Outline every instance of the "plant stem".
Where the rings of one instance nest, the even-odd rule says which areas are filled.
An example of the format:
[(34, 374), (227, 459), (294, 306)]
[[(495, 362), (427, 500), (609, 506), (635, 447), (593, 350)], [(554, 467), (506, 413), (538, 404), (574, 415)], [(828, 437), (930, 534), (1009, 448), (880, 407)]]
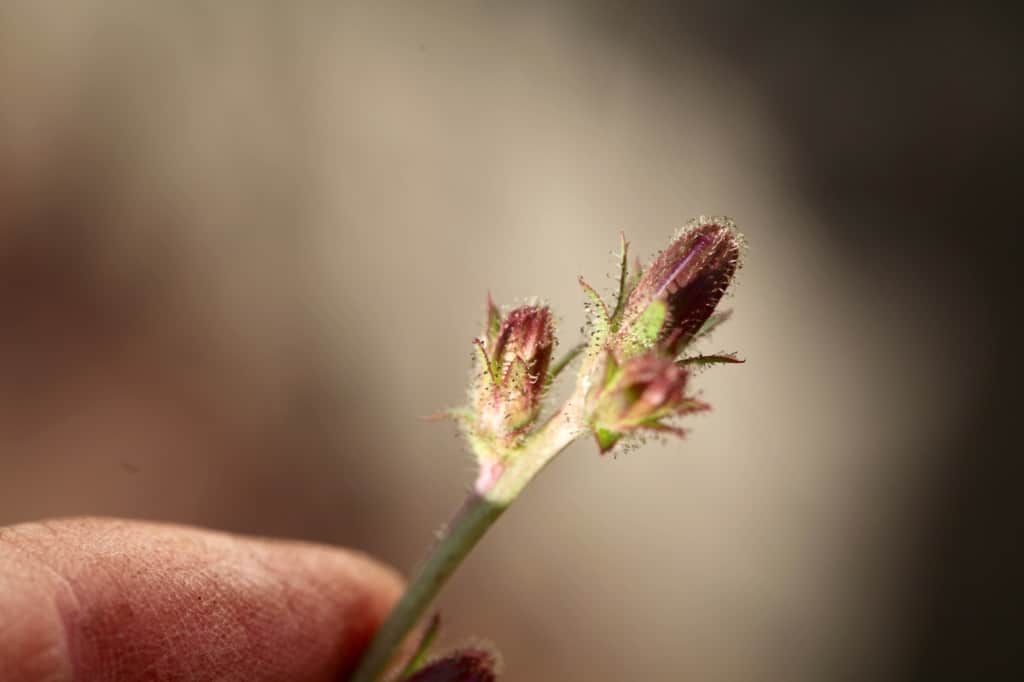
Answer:
[(490, 489), (472, 492), (441, 534), (426, 560), (412, 579), (406, 591), (378, 631), (349, 682), (376, 682), (387, 667), (401, 643), (423, 615), (449, 578), (491, 525), (496, 521), (534, 476), (579, 435), (580, 410), (585, 389), (578, 389), (562, 408), (524, 445)]
[(487, 530), (503, 512), (507, 506), (494, 503), (472, 492), (446, 528), (430, 554), (411, 582), (407, 590), (379, 630), (349, 682), (375, 682), (386, 668), (398, 646), (415, 625), (451, 575)]
[(562, 370), (572, 362), (586, 347), (586, 343), (579, 343), (563, 355), (559, 360), (554, 363), (549, 371), (548, 379), (549, 383), (553, 381), (560, 374)]

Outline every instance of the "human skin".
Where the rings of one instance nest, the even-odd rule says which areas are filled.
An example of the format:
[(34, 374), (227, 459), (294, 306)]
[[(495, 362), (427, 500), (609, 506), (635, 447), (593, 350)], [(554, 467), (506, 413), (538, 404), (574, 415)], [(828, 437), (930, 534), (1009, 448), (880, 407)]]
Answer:
[(108, 680), (332, 680), (343, 680), (402, 590), (402, 582), (394, 571), (354, 552), (304, 543), (241, 537), (189, 527), (111, 519), (82, 518), (0, 527), (0, 680), (7, 682), (104, 682)]

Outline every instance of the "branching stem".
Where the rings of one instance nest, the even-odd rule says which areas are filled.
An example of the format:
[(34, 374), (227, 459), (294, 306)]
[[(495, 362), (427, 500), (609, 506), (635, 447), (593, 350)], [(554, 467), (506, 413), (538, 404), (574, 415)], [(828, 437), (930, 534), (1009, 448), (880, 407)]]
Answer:
[(549, 371), (549, 382), (552, 382), (586, 347), (586, 343), (579, 343), (564, 354), (559, 360), (554, 363)]

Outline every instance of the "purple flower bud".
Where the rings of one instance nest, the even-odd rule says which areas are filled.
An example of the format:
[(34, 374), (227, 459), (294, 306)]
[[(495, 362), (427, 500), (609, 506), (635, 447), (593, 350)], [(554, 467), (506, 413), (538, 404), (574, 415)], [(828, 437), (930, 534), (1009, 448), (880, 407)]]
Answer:
[(554, 343), (553, 325), (550, 311), (547, 307), (523, 306), (512, 311), (502, 321), (494, 306), (490, 303), (487, 335), (476, 341), (481, 351), (481, 371), (475, 386), (475, 404), (477, 431), (480, 435), (493, 436), (514, 435), (533, 422), (539, 412)]
[(406, 682), (493, 682), (497, 680), (495, 656), (488, 651), (478, 648), (467, 648), (452, 653), (428, 665), (407, 679)]
[[(633, 347), (642, 350), (650, 347), (647, 331), (641, 329), (645, 313), (653, 302), (660, 301), (665, 305), (664, 319), (653, 340), (667, 354), (675, 356), (690, 342), (712, 314), (731, 281), (738, 266), (741, 247), (739, 237), (729, 221), (700, 219), (686, 228), (648, 267), (629, 295), (616, 338), (616, 345), (621, 348)], [(635, 343), (639, 330), (642, 343)]]
[(550, 360), (554, 339), (550, 312), (547, 307), (524, 306), (513, 310), (502, 322), (494, 344), (493, 357), (506, 365), (517, 360), (524, 362), (530, 370), (542, 374), (546, 373)]
[(708, 409), (707, 404), (686, 395), (688, 372), (668, 358), (653, 351), (633, 358), (620, 365), (609, 350), (606, 357), (603, 379), (588, 397), (588, 419), (602, 453), (608, 451), (625, 434), (640, 430), (662, 431), (682, 435), (682, 430), (662, 422), (665, 418), (687, 414)]

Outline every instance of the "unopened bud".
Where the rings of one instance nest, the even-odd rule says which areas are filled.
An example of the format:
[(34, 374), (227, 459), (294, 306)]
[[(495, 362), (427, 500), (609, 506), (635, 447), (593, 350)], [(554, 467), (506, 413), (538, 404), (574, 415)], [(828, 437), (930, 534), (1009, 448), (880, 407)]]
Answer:
[(690, 342), (712, 314), (730, 283), (738, 266), (741, 247), (740, 239), (729, 221), (700, 219), (689, 226), (648, 266), (629, 295), (613, 345), (625, 356), (635, 355), (656, 345), (668, 355), (675, 356)]
[(491, 652), (479, 647), (460, 649), (431, 663), (408, 678), (406, 682), (495, 682), (497, 678), (496, 670), (498, 663), (495, 655)]
[(654, 352), (635, 357), (620, 365), (611, 351), (607, 351), (603, 378), (588, 397), (588, 420), (602, 453), (608, 451), (626, 434), (640, 430), (662, 431), (682, 435), (681, 430), (664, 422), (666, 418), (687, 414), (708, 409), (707, 404), (685, 395), (688, 372), (670, 359)]
[(512, 311), (502, 321), (492, 303), (489, 307), (488, 329), (485, 337), (477, 341), (480, 351), (479, 376), (474, 387), (474, 401), (476, 416), (476, 431), (480, 436), (497, 437), (515, 434), (531, 424), (539, 413), (554, 343), (553, 325), (550, 310), (540, 306), (523, 306)]

